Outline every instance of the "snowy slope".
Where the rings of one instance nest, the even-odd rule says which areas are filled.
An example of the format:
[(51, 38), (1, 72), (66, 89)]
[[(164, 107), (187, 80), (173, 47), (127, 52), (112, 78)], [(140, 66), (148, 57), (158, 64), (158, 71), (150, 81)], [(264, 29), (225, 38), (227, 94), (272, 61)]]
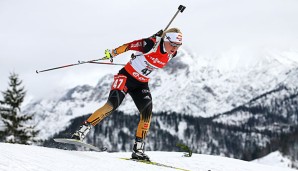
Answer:
[[(1, 154), (0, 155), (0, 171), (65, 171), (73, 170), (71, 171), (94, 170), (103, 170), (107, 171), (130, 170), (130, 171), (137, 170), (148, 170), (152, 171), (159, 170), (175, 170), (173, 169), (167, 168), (129, 161), (118, 159), (122, 157), (130, 157), (130, 153), (110, 153), (104, 152), (100, 153), (96, 152), (69, 151), (42, 147), (11, 144), (0, 143)], [(281, 171), (294, 171), (294, 170), (286, 168), (265, 165), (233, 159), (215, 156), (195, 154), (190, 158), (182, 157), (182, 153), (172, 152), (147, 152), (153, 161), (189, 170), (202, 171)]]
[(284, 157), (279, 151), (274, 151), (276, 152), (273, 152), (259, 159), (254, 160), (251, 162), (254, 162), (267, 165), (282, 167), (291, 167), (292, 163), (292, 161), (288, 158)]

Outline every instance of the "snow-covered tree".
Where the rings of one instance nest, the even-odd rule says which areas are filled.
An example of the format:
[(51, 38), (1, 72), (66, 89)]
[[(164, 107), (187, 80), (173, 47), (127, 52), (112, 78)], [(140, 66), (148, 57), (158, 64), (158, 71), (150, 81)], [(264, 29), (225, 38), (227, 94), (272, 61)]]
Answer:
[(32, 119), (33, 115), (26, 115), (21, 112), (21, 105), (24, 100), (26, 93), (23, 86), (22, 87), (22, 82), (15, 73), (11, 73), (9, 77), (9, 88), (5, 91), (2, 92), (3, 100), (0, 100), (0, 114), (2, 122), (2, 128), (0, 131), (0, 140), (6, 142), (13, 143), (28, 144), (32, 144), (36, 135), (37, 135), (38, 131), (34, 130), (34, 126), (30, 125), (29, 123)]

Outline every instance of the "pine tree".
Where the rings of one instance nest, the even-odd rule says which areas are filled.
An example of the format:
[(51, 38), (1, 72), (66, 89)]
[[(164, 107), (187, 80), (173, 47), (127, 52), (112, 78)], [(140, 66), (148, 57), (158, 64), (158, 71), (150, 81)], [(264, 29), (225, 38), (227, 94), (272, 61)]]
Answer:
[(18, 75), (12, 72), (9, 77), (9, 87), (6, 91), (2, 92), (3, 100), (0, 100), (0, 114), (4, 129), (0, 131), (0, 140), (5, 142), (14, 143), (26, 144), (30, 144), (34, 141), (34, 137), (37, 135), (38, 131), (34, 131), (35, 127), (28, 125), (28, 121), (32, 120), (33, 115), (27, 115), (21, 113), (21, 105), (24, 100), (26, 92), (25, 91), (21, 80), (19, 80)]
[(185, 152), (187, 153), (184, 153), (184, 157), (191, 157), (193, 152), (192, 151), (188, 146), (182, 143), (179, 143), (175, 145), (181, 148), (181, 150), (183, 150)]

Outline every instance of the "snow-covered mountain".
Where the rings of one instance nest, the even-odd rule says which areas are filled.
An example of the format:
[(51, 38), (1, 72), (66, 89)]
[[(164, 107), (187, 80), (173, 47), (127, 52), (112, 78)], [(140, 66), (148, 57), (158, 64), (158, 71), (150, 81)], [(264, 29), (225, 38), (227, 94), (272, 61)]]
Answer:
[[(131, 161), (122, 160), (119, 158), (129, 158), (131, 153), (116, 153), (71, 151), (24, 145), (0, 143), (1, 152), (0, 157), (0, 171), (22, 171), (26, 170), (35, 171), (66, 171), (70, 170), (74, 171), (89, 170), (94, 170), (95, 167), (98, 170), (107, 170), (112, 171), (117, 170), (148, 170), (153, 171), (166, 170), (174, 170), (174, 169), (161, 166), (157, 166)], [(284, 160), (280, 157), (271, 157), (271, 161), (278, 161), (278, 162), (270, 166), (261, 164), (254, 162), (247, 162), (239, 160), (216, 156), (195, 154), (191, 157), (182, 157), (183, 153), (173, 152), (147, 152), (153, 161), (174, 167), (178, 167), (185, 170), (208, 171), (206, 170), (215, 171), (261, 171), (259, 170), (268, 171), (293, 171), (295, 170), (284, 167), (280, 167), (284, 163), (277, 160), (279, 159)]]

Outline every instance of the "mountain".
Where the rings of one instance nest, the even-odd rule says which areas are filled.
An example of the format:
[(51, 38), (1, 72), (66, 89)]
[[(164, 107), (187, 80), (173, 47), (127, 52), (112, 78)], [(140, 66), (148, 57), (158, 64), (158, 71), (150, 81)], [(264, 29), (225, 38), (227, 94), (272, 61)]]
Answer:
[[(190, 50), (182, 49), (177, 56), (165, 68), (154, 73), (150, 86), (153, 98), (153, 119), (147, 141), (147, 150), (156, 150), (177, 151), (176, 143), (182, 142), (190, 146), (194, 152), (208, 154), (226, 156), (246, 160), (252, 160), (266, 155), (274, 151), (279, 150), (290, 157), (294, 163), (294, 167), (298, 167), (298, 157), (294, 152), (298, 143), (297, 132), (298, 70), (296, 61), (292, 57), (292, 53), (281, 55), (267, 53), (246, 61), (231, 61), (235, 66), (224, 70), (220, 64), (221, 58), (216, 61), (194, 55)], [(81, 85), (65, 91), (62, 95), (53, 99), (41, 99), (26, 106), (25, 113), (36, 113), (35, 122), (41, 131), (40, 137), (46, 141), (44, 145), (58, 147), (48, 138), (55, 137), (66, 137), (77, 129), (80, 124), (96, 109), (106, 102), (113, 76), (112, 73), (101, 78), (96, 86)], [(137, 109), (128, 95), (118, 110), (93, 129), (86, 139), (89, 143), (108, 146), (111, 151), (130, 151), (135, 130), (139, 117)]]
[[(0, 171), (12, 171), (10, 170), (18, 171), (28, 170), (33, 171), (66, 171), (70, 170), (74, 171), (91, 170), (95, 168), (98, 170), (108, 170), (112, 171), (125, 170), (148, 170), (152, 171), (167, 170), (174, 170), (174, 169), (161, 166), (157, 166), (119, 159), (122, 158), (130, 158), (130, 153), (83, 152), (81, 151), (70, 151), (24, 145), (0, 143), (1, 152), (0, 159)], [(152, 160), (156, 162), (175, 167), (182, 168), (186, 170), (211, 171), (220, 171), (224, 170), (228, 171), (235, 170), (258, 171), (262, 170), (279, 171), (293, 171), (293, 169), (275, 166), (271, 166), (260, 164), (253, 162), (247, 162), (239, 160), (222, 157), (197, 154), (193, 154), (191, 158), (182, 157), (183, 153), (173, 152), (148, 152)]]

